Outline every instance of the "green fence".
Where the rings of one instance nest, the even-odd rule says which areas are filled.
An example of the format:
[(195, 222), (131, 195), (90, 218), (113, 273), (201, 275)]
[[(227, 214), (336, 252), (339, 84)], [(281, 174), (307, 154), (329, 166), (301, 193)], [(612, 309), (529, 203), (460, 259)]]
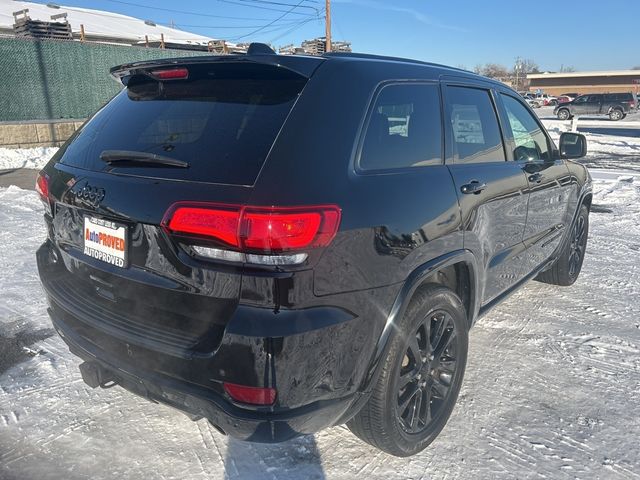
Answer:
[(71, 118), (76, 119), (87, 118), (120, 90), (120, 86), (108, 74), (110, 67), (128, 62), (170, 57), (190, 56), (206, 53), (177, 50), (110, 45), (69, 41), (39, 40), (16, 38), (0, 38), (0, 121), (46, 120)]

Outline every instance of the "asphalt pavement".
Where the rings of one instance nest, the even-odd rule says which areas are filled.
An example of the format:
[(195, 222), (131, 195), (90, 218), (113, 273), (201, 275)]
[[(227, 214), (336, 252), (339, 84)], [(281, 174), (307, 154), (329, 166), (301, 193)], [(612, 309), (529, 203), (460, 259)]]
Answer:
[(38, 171), (33, 169), (15, 169), (11, 170), (0, 170), (0, 187), (7, 187), (11, 185), (15, 185), (21, 188), (33, 190), (35, 189), (35, 183)]

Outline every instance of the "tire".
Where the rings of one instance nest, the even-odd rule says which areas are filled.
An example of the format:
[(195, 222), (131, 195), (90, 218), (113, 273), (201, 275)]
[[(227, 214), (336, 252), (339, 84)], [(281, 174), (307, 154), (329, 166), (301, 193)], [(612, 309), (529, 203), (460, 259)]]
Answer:
[(624, 118), (624, 113), (619, 109), (613, 109), (609, 114), (609, 116), (610, 120), (614, 121), (618, 121)]
[(571, 118), (571, 115), (569, 110), (565, 108), (561, 108), (563, 109), (558, 110), (557, 114), (557, 118), (560, 120), (567, 120)]
[(549, 100), (549, 106), (557, 106), (558, 104), (559, 103), (555, 100), (551, 100), (550, 102)]
[(346, 425), (358, 437), (371, 445), (392, 455), (406, 457), (417, 453), (426, 448), (440, 433), (453, 411), (463, 379), (468, 347), (468, 327), (465, 309), (459, 297), (450, 289), (437, 285), (428, 285), (418, 289), (397, 326), (399, 334), (393, 335), (388, 353), (382, 361), (380, 375), (366, 404)]
[(569, 233), (566, 239), (561, 252), (551, 268), (539, 274), (535, 279), (544, 283), (562, 286), (570, 286), (576, 281), (580, 273), (586, 249), (589, 225), (589, 212), (586, 206), (582, 205)]

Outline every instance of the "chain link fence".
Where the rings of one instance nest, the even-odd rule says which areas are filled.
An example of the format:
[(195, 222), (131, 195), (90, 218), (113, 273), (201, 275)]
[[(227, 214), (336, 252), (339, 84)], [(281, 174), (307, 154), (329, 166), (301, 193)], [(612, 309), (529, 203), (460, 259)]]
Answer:
[(71, 41), (41, 40), (18, 38), (0, 38), (0, 121), (9, 122), (37, 120), (80, 119), (88, 117), (116, 94), (122, 87), (109, 76), (109, 69), (116, 65), (136, 61), (207, 54), (203, 52), (112, 45)]

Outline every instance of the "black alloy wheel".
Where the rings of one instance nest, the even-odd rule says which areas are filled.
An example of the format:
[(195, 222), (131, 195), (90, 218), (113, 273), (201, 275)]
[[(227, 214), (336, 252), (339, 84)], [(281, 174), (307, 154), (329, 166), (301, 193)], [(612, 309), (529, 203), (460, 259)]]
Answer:
[(558, 256), (551, 268), (540, 273), (535, 279), (542, 282), (555, 285), (568, 286), (573, 284), (577, 279), (581, 270), (585, 256), (588, 238), (589, 220), (589, 211), (586, 205), (582, 204), (579, 208), (578, 213), (568, 232)]
[(569, 265), (569, 277), (576, 277), (580, 270), (585, 252), (584, 251), (587, 243), (586, 226), (586, 221), (584, 215), (579, 215), (574, 225), (570, 244)]
[(411, 339), (400, 368), (396, 412), (402, 428), (408, 433), (414, 434), (422, 431), (437, 418), (446, 402), (457, 367), (457, 356), (455, 340), (456, 332), (452, 317), (445, 311), (437, 311), (424, 318)]
[(394, 329), (397, 333), (390, 341), (389, 350), (380, 366), (380, 374), (366, 405), (346, 424), (352, 432), (366, 442), (393, 455), (403, 457), (412, 455), (426, 448), (440, 433), (446, 424), (454, 408), (463, 381), (468, 349), (468, 320), (466, 309), (458, 295), (448, 288), (441, 285), (428, 284), (421, 287), (415, 293), (402, 317), (395, 322)]

